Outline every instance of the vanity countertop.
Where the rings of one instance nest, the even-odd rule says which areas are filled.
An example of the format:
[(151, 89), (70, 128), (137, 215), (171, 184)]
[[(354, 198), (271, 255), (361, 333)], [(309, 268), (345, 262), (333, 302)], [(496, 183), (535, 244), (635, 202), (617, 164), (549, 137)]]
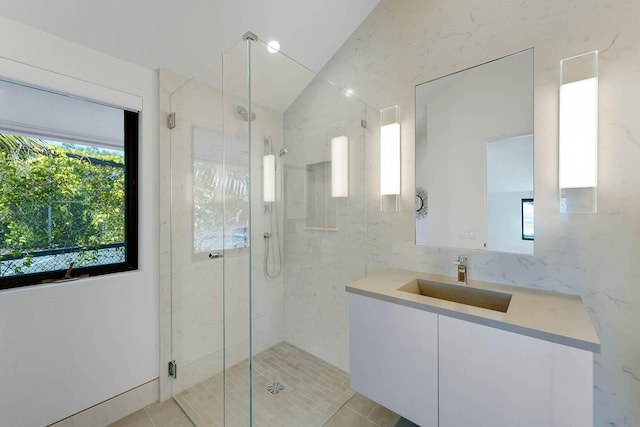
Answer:
[(456, 284), (456, 279), (452, 277), (414, 271), (395, 269), (390, 269), (369, 276), (345, 286), (348, 292), (378, 299), (469, 321), (524, 335), (597, 353), (600, 353), (600, 342), (585, 306), (580, 296), (550, 291), (471, 280), (466, 286), (512, 294), (511, 302), (506, 313), (400, 291), (399, 288), (416, 279), (423, 279), (461, 286)]

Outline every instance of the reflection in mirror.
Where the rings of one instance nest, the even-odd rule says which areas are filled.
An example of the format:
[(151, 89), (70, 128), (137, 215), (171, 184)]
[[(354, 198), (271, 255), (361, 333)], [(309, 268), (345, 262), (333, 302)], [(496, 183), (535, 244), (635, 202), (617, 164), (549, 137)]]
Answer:
[(487, 230), (486, 249), (494, 251), (522, 253), (533, 253), (533, 238), (524, 239), (522, 229), (522, 199), (533, 197), (533, 136), (528, 134), (523, 136), (511, 137), (488, 142), (486, 152), (486, 176)]
[(521, 199), (533, 199), (533, 49), (524, 51), (416, 86), (416, 188), (421, 187), (429, 195), (427, 216), (416, 218), (416, 243), (424, 245), (533, 254), (533, 240), (523, 239)]
[(522, 240), (534, 240), (534, 202), (532, 198), (522, 199)]
[(415, 203), (416, 215), (416, 219), (421, 219), (426, 217), (428, 209), (428, 197), (424, 189), (418, 186), (416, 190)]

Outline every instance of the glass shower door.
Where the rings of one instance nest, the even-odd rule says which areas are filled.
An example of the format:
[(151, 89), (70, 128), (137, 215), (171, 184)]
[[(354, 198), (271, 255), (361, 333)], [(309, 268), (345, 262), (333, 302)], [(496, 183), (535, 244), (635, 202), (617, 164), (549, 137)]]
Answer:
[(251, 253), (251, 415), (254, 426), (321, 426), (354, 394), (349, 387), (348, 366), (348, 299), (344, 285), (365, 276), (366, 243), (365, 238), (365, 154), (367, 107), (350, 92), (328, 82), (281, 52), (273, 52), (262, 40), (250, 44), (250, 71), (252, 112), (257, 116), (251, 122), (252, 195), (251, 204), (252, 244)]
[(218, 62), (199, 75), (189, 79), (176, 75), (169, 76), (174, 88), (170, 95), (170, 110), (174, 115), (173, 127), (170, 131), (170, 197), (171, 201), (170, 222), (171, 296), (171, 357), (177, 365), (175, 376), (171, 381), (171, 393), (174, 399), (197, 426), (224, 426), (224, 248), (224, 203), (225, 191), (224, 168), (224, 144), (222, 114), (221, 66)]
[(171, 134), (171, 299), (172, 357), (177, 365), (177, 375), (172, 381), (172, 396), (196, 426), (247, 426), (251, 424), (250, 395), (251, 249), (251, 177), (250, 136), (252, 115), (247, 86), (248, 60), (246, 43), (241, 41), (223, 54), (222, 58), (195, 77), (181, 80), (176, 75), (176, 88), (170, 95), (171, 112), (175, 113), (175, 122)]
[[(366, 275), (365, 207), (366, 203), (365, 168), (367, 107), (348, 91), (328, 82), (280, 52), (270, 52), (264, 42), (245, 38), (224, 53), (220, 61), (192, 79), (175, 76), (175, 87), (170, 96), (171, 111), (175, 113), (175, 126), (171, 131), (171, 276), (172, 356), (178, 365), (177, 376), (172, 382), (172, 396), (197, 426), (320, 426), (353, 395), (348, 380), (348, 298), (343, 286)], [(346, 168), (341, 190), (332, 191), (336, 163)], [(335, 158), (333, 143), (341, 144), (342, 159)]]

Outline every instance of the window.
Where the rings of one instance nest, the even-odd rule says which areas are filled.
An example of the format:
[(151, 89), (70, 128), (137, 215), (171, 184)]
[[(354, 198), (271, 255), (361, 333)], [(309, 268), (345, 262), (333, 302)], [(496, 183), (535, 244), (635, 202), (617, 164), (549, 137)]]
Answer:
[(56, 280), (104, 274), (137, 269), (138, 258), (137, 169), (138, 133), (138, 113), (48, 91), (0, 80), (0, 290)]
[(530, 198), (521, 200), (522, 224), (522, 240), (534, 240), (534, 200)]
[(224, 142), (222, 133), (201, 127), (193, 127), (193, 156), (192, 161), (193, 183), (193, 250), (195, 254), (234, 248), (244, 248), (250, 246), (249, 225), (249, 174), (247, 153), (243, 150), (245, 145), (241, 139), (227, 136), (226, 155), (226, 163), (223, 157), (223, 148)]

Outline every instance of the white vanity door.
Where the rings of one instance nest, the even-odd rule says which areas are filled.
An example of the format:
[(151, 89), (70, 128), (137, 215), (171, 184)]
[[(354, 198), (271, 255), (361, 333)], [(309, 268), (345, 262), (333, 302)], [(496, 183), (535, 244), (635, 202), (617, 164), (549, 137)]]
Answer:
[(350, 376), (351, 388), (423, 427), (434, 427), (438, 425), (438, 386), (437, 315), (424, 311), (355, 294), (350, 294)]
[(593, 356), (590, 352), (444, 316), (439, 316), (439, 369), (440, 427), (474, 426), (479, 427), (541, 427), (572, 427), (593, 425)]

